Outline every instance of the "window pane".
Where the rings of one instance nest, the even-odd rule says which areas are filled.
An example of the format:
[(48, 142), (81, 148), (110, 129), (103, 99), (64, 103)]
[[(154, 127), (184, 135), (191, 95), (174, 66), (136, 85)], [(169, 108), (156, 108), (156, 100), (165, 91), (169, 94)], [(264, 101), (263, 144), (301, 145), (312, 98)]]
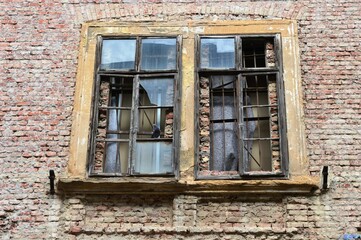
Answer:
[[(174, 87), (174, 78), (145, 78), (140, 80), (139, 95), (139, 111), (138, 134), (137, 138), (173, 138), (173, 109)], [(155, 129), (161, 132), (158, 134), (154, 134)]]
[(212, 155), (210, 169), (214, 171), (238, 171), (238, 160), (237, 135), (237, 126), (236, 101), (237, 97), (236, 92), (236, 80), (235, 76), (212, 76), (211, 79), (211, 133), (211, 151)]
[(134, 168), (135, 173), (142, 174), (160, 174), (173, 173), (172, 144), (171, 142), (137, 142), (136, 145), (135, 157)]
[(163, 39), (160, 38), (156, 39), (142, 39), (141, 64), (141, 70), (171, 70), (176, 69), (176, 38), (171, 38)]
[(173, 106), (174, 86), (174, 78), (144, 78), (140, 80), (139, 101), (139, 106)]
[(134, 69), (135, 63), (136, 40), (129, 40), (131, 39), (124, 40), (118, 39), (116, 40), (103, 40), (102, 44), (102, 48), (101, 63), (100, 69), (104, 70), (115, 69), (120, 69), (118, 70), (127, 69)]
[(234, 38), (219, 38), (215, 39), (209, 38), (201, 38), (201, 68), (235, 68), (235, 42)]

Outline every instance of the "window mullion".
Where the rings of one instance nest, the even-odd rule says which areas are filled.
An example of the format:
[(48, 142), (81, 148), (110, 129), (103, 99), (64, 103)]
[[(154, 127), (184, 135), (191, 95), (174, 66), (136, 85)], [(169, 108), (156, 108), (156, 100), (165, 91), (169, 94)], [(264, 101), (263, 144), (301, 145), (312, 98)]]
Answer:
[(244, 157), (245, 153), (244, 148), (244, 134), (245, 126), (243, 112), (243, 90), (245, 82), (245, 78), (241, 75), (238, 75), (238, 84), (237, 82), (238, 90), (237, 88), (238, 96), (238, 104), (239, 102), (238, 109), (239, 120), (238, 124), (239, 138), (238, 137), (239, 145), (239, 169), (240, 175), (242, 175), (247, 171), (248, 167), (248, 163), (246, 162), (246, 158)]
[(138, 125), (139, 113), (138, 109), (139, 105), (139, 75), (136, 75), (133, 80), (133, 93), (131, 117), (130, 136), (130, 141), (129, 152), (130, 150), (128, 161), (128, 173), (132, 175), (134, 174), (134, 161), (136, 150), (136, 140), (138, 129)]
[(136, 72), (139, 72), (141, 68), (140, 69), (141, 55), (141, 38), (139, 37), (137, 37), (136, 42), (136, 51), (135, 64), (136, 64), (135, 68)]
[(242, 61), (243, 57), (242, 59), (242, 43), (241, 38), (240, 36), (236, 36), (236, 55), (235, 53), (236, 57), (236, 69), (238, 70), (242, 69), (243, 64)]

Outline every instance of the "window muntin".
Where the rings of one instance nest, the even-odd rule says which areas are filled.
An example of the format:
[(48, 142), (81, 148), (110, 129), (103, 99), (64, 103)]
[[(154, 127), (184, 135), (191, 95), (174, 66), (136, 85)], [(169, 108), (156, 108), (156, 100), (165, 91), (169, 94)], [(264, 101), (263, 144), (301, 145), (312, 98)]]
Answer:
[[(227, 47), (218, 47), (226, 49), (238, 49), (231, 58), (236, 60), (237, 69), (214, 69), (209, 65), (205, 66), (205, 56), (209, 56), (208, 49), (203, 47), (204, 42), (216, 42), (221, 38), (217, 36), (199, 37), (199, 46), (198, 95), (199, 100), (197, 126), (198, 131), (197, 178), (234, 178), (248, 176), (286, 176), (287, 157), (287, 142), (286, 137), (283, 94), (283, 85), (281, 77), (280, 54), (277, 50), (281, 48), (278, 34), (270, 36), (245, 36), (239, 35), (229, 39), (237, 39), (238, 48), (234, 48), (234, 41)], [(201, 51), (206, 49), (206, 54)]]
[[(138, 175), (175, 175), (175, 145), (176, 128), (174, 124), (177, 120), (174, 116), (177, 108), (176, 89), (178, 78), (178, 53), (179, 49), (177, 37), (157, 38), (144, 38), (140, 37), (136, 39), (100, 39), (101, 52), (100, 65), (96, 80), (93, 112), (94, 118), (92, 126), (91, 145), (89, 156), (89, 175), (121, 176)], [(144, 46), (144, 42), (149, 44), (150, 48), (156, 48), (144, 55), (135, 54), (134, 65), (151, 61), (162, 62), (152, 70), (147, 69), (145, 74), (136, 67), (132, 69), (122, 68), (124, 61), (118, 64), (118, 60), (123, 58), (116, 55), (123, 53), (117, 51), (129, 43), (130, 51), (124, 50), (124, 54), (134, 53)], [(167, 56), (171, 63), (167, 65), (163, 65), (163, 56)], [(161, 50), (159, 55), (151, 57), (158, 52), (154, 50)], [(137, 47), (132, 50), (134, 41)], [(167, 71), (166, 75), (158, 72)], [(142, 60), (143, 55), (147, 60)], [(165, 45), (167, 50), (163, 51)], [(108, 55), (103, 53), (108, 51)], [(118, 69), (113, 67), (118, 65)], [(119, 75), (115, 71), (120, 71)]]

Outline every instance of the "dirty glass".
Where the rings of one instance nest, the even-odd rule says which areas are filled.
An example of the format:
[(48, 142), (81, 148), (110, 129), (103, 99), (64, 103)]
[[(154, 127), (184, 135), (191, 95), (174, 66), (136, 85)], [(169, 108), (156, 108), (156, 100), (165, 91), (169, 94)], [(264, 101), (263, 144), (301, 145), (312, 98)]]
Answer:
[(142, 39), (141, 56), (141, 70), (172, 70), (176, 69), (176, 38), (154, 38), (149, 39)]
[(234, 122), (224, 122), (222, 123), (214, 123), (212, 127), (213, 128), (211, 133), (213, 141), (212, 142), (212, 159), (211, 163), (210, 170), (225, 171), (238, 171), (238, 153), (237, 134), (236, 136), (237, 128), (237, 124)]
[(134, 166), (134, 172), (138, 174), (165, 174), (173, 172), (173, 168), (172, 161), (173, 163), (172, 152), (172, 142), (137, 142), (136, 146)]

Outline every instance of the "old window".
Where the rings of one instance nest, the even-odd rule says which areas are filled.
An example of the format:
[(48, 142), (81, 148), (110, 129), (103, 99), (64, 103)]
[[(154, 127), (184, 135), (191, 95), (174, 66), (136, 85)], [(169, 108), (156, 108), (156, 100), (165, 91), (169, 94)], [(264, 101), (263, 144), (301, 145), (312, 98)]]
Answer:
[(98, 49), (97, 54), (98, 58), (93, 99), (93, 119), (91, 129), (89, 160), (89, 176), (119, 176), (142, 175), (174, 175), (176, 167), (177, 132), (178, 98), (179, 60), (179, 37), (160, 37), (108, 38), (103, 36), (98, 38)]
[(199, 36), (197, 40), (198, 46), (198, 77), (196, 93), (198, 102), (196, 123), (197, 129), (197, 177), (201, 178), (277, 177), (286, 176), (288, 172), (287, 167), (287, 148), (284, 91), (282, 75), (281, 42), (280, 34), (266, 35)]
[[(82, 24), (74, 99), (73, 120), (69, 154), (68, 169), (58, 181), (58, 189), (71, 193), (103, 193), (107, 194), (140, 193), (180, 194), (269, 193), (309, 193), (318, 187), (319, 180), (309, 174), (303, 118), (301, 77), (296, 20), (266, 20), (265, 21), (155, 22), (94, 21)], [(235, 179), (231, 181), (207, 181), (211, 179)]]

